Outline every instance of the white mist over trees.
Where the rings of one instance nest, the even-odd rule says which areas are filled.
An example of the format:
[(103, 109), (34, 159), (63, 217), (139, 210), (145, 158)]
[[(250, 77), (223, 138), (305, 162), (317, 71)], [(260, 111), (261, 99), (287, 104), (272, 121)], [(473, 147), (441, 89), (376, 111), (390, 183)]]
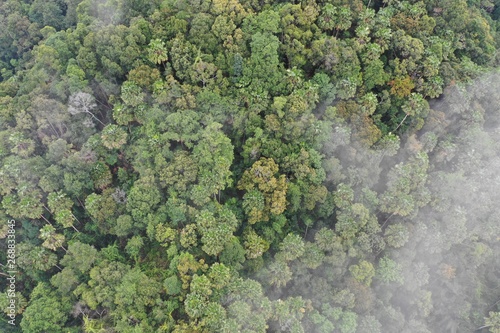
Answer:
[[(368, 149), (358, 142), (345, 142), (336, 146), (333, 156), (341, 156), (336, 165), (342, 166), (342, 176), (326, 175), (327, 179), (342, 178), (344, 183), (337, 186), (333, 199), (336, 209), (335, 232), (327, 227), (331, 222), (324, 220), (323, 225), (309, 230), (306, 238), (318, 253), (300, 251), (297, 255), (276, 253), (272, 263), (255, 277), (264, 285), (270, 286), (267, 295), (272, 299), (290, 300), (299, 296), (306, 305), (309, 299), (314, 310), (301, 319), (306, 332), (419, 332), (496, 332), (498, 328), (498, 305), (500, 301), (500, 146), (500, 94), (500, 74), (492, 73), (467, 84), (449, 87), (440, 99), (431, 101), (428, 120), (421, 130), (403, 136), (401, 147), (373, 162), (379, 148)], [(321, 264), (308, 267), (309, 260), (315, 255)], [(351, 315), (358, 319), (350, 322), (343, 317)], [(277, 326), (274, 331), (288, 331)], [(296, 244), (295, 249), (303, 247)]]

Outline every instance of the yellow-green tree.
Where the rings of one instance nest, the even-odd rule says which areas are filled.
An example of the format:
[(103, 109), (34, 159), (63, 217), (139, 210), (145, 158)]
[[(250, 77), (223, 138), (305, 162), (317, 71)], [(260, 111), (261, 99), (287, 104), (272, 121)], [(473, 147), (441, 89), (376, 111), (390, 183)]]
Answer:
[(238, 184), (238, 188), (247, 192), (244, 196), (243, 206), (248, 217), (249, 223), (253, 224), (260, 221), (268, 221), (271, 215), (278, 215), (284, 212), (286, 208), (286, 194), (288, 187), (285, 175), (278, 175), (278, 166), (272, 158), (262, 158), (254, 163), (250, 169), (246, 170)]

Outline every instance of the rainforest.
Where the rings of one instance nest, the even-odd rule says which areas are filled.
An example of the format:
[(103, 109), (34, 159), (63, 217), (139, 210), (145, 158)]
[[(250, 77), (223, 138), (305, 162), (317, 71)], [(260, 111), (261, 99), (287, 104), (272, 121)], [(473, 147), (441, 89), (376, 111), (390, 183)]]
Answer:
[(0, 331), (7, 333), (266, 333), (500, 333), (500, 0), (1, 0), (0, 5)]

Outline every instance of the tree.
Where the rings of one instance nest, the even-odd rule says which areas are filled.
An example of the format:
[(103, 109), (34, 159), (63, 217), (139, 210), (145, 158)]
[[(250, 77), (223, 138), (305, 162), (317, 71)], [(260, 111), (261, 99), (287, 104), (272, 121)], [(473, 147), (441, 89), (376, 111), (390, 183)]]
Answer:
[(263, 33), (257, 32), (252, 36), (252, 40), (250, 44), (251, 50), (251, 56), (247, 65), (243, 69), (243, 81), (252, 82), (251, 88), (257, 92), (272, 91), (270, 92), (276, 91), (277, 88), (283, 75), (280, 67), (278, 54), (279, 42), (277, 37), (269, 33)]
[(47, 204), (51, 212), (53, 213), (57, 223), (66, 228), (71, 227), (78, 232), (78, 231), (72, 222), (76, 220), (71, 210), (73, 203), (63, 192), (53, 192), (48, 195), (47, 200)]
[(112, 175), (107, 164), (102, 161), (98, 161), (92, 166), (90, 175), (93, 182), (94, 187), (102, 190), (106, 188), (111, 184), (112, 180)]
[(310, 304), (302, 299), (302, 297), (290, 297), (285, 300), (280, 300), (275, 301), (273, 305), (274, 309), (273, 320), (277, 323), (276, 328), (283, 331), (287, 330), (291, 332), (304, 332), (301, 322), (303, 318), (306, 311), (306, 308), (310, 307)]
[(4, 196), (2, 201), (2, 205), (6, 212), (6, 213), (15, 218), (21, 218), (25, 217), (33, 219), (37, 219), (42, 215), (43, 211), (43, 206), (41, 200), (42, 195), (39, 189), (27, 188), (26, 187), (15, 193), (9, 194)]
[(142, 237), (138, 235), (135, 235), (128, 240), (126, 245), (125, 250), (136, 262), (139, 260), (139, 256), (142, 248), (144, 246), (144, 242)]
[(375, 270), (372, 264), (365, 260), (363, 260), (359, 262), (359, 264), (349, 266), (349, 270), (357, 281), (366, 285), (368, 287), (371, 283), (372, 278), (375, 276)]
[(239, 239), (236, 237), (232, 237), (230, 241), (228, 241), (224, 249), (220, 254), (219, 258), (220, 262), (229, 267), (232, 267), (238, 270), (241, 268), (245, 260), (245, 249), (240, 243)]
[(227, 286), (230, 282), (232, 277), (232, 273), (230, 267), (226, 267), (224, 264), (218, 263), (214, 263), (210, 268), (208, 272), (208, 276), (211, 282), (213, 288), (217, 290), (221, 290)]
[(148, 276), (138, 268), (135, 268), (125, 273), (120, 282), (116, 287), (116, 293), (114, 297), (114, 304), (116, 304), (117, 308), (115, 313), (122, 319), (145, 322), (148, 318), (147, 309), (156, 305), (161, 288), (160, 283), (154, 279)]
[(403, 105), (402, 109), (405, 114), (405, 116), (398, 126), (394, 131), (396, 131), (404, 122), (408, 116), (415, 116), (419, 118), (425, 117), (429, 109), (429, 105), (427, 101), (423, 97), (423, 96), (417, 93), (411, 93), (410, 95)]
[(68, 246), (68, 250), (64, 257), (61, 259), (60, 264), (77, 272), (84, 274), (88, 272), (96, 261), (98, 252), (93, 246), (77, 241), (69, 244)]
[(407, 77), (397, 78), (389, 82), (390, 87), (391, 85), (391, 91), (390, 89), (391, 94), (395, 95), (400, 98), (406, 97), (406, 96), (410, 95), (411, 91), (415, 86), (410, 77), (406, 76)]
[(59, 29), (63, 27), (64, 21), (62, 3), (52, 0), (47, 2), (35, 0), (30, 7), (29, 13), (29, 17), (31, 21), (36, 22), (42, 27), (49, 26)]
[(339, 31), (346, 30), (350, 28), (352, 24), (352, 12), (348, 6), (336, 7), (333, 5), (328, 3), (323, 6), (321, 11), (322, 13), (318, 21), (318, 24), (321, 29), (332, 31), (334, 28), (336, 31), (336, 37)]
[(253, 224), (260, 221), (269, 221), (270, 214), (279, 215), (286, 209), (286, 197), (287, 185), (285, 175), (275, 176), (278, 172), (278, 166), (272, 158), (263, 158), (255, 162), (250, 169), (246, 170), (238, 184), (238, 188), (247, 191), (247, 194), (255, 190), (255, 195), (264, 197), (264, 204), (263, 211), (259, 211), (259, 206), (249, 205), (256, 201), (249, 194), (244, 200), (244, 207), (249, 219), (249, 223)]
[(114, 190), (110, 189), (106, 189), (101, 195), (94, 193), (90, 194), (85, 200), (85, 207), (87, 212), (97, 223), (102, 233), (110, 233), (113, 223), (115, 214), (122, 209), (113, 197)]
[(56, 232), (55, 228), (51, 225), (46, 225), (40, 229), (40, 233), (39, 238), (40, 238), (44, 241), (41, 246), (43, 246), (54, 251), (58, 249), (57, 248), (61, 247), (62, 248), (67, 252), (66, 248), (63, 245), (66, 240), (65, 239), (64, 235), (56, 233)]
[(187, 249), (187, 248), (194, 247), (198, 244), (198, 236), (196, 230), (196, 224), (190, 224), (181, 230), (180, 235), (180, 242), (181, 246)]
[(17, 244), (16, 258), (16, 262), (19, 268), (29, 276), (35, 280), (39, 278), (41, 273), (49, 270), (57, 265), (58, 258), (56, 254), (48, 250), (44, 247), (40, 246), (36, 246), (28, 242), (22, 242)]
[[(214, 25), (214, 18), (218, 15), (212, 15), (208, 13), (208, 10), (202, 10), (201, 12), (197, 12), (190, 21), (190, 26), (188, 40), (197, 50), (197, 54), (195, 57), (195, 62), (210, 55), (218, 53), (222, 47), (222, 43), (218, 43), (215, 33), (211, 29)], [(226, 17), (225, 15), (220, 18)]]
[[(54, 99), (50, 99), (43, 96), (36, 96), (32, 101), (32, 105), (30, 110), (36, 120), (38, 128), (37, 131), (38, 136), (46, 143), (56, 138), (60, 139), (63, 138), (70, 138), (73, 133), (71, 133), (69, 124), (70, 116), (68, 113), (64, 104)], [(60, 140), (65, 142), (65, 140)]]
[(83, 326), (85, 333), (103, 333), (105, 332), (104, 323), (97, 321), (99, 320), (94, 320), (90, 319), (86, 314), (83, 318)]
[(223, 328), (227, 320), (226, 310), (219, 304), (215, 302), (211, 302), (207, 305), (203, 320), (202, 325), (213, 331), (218, 331), (223, 332), (222, 327)]
[(496, 312), (490, 311), (489, 316), (485, 318), (485, 327), (488, 327), (490, 332), (495, 333), (496, 333), (500, 332), (500, 313)]
[(148, 59), (155, 64), (159, 65), (167, 61), (168, 60), (167, 51), (165, 45), (165, 44), (162, 40), (158, 39), (155, 39), (150, 41), (148, 51)]
[(269, 248), (269, 243), (261, 237), (251, 228), (246, 228), (244, 235), (244, 245), (246, 253), (246, 257), (249, 259), (254, 259), (259, 257), (263, 255)]
[(229, 138), (221, 131), (222, 125), (215, 123), (211, 123), (205, 129), (201, 131), (200, 140), (193, 150), (193, 158), (197, 161), (198, 167), (198, 186), (202, 187), (204, 192), (210, 195), (214, 195), (219, 194), (220, 198), (220, 191), (223, 190), (232, 183), (230, 168), (234, 158), (233, 147)]
[(230, 18), (226, 16), (217, 16), (215, 19), (211, 29), (214, 35), (220, 39), (220, 40), (225, 41), (231, 38), (233, 33), (236, 28), (236, 26), (231, 18)]
[(267, 275), (266, 273), (267, 279), (269, 284), (278, 288), (283, 287), (292, 279), (292, 272), (286, 262), (282, 260), (278, 259), (272, 262), (267, 269)]
[(238, 221), (231, 210), (224, 206), (217, 208), (217, 215), (214, 215), (211, 211), (205, 210), (201, 211), (196, 218), (197, 230), (199, 230), (201, 234), (201, 242), (203, 243), (202, 250), (209, 255), (219, 255), (224, 249), (231, 239), (238, 225)]
[(62, 271), (52, 276), (50, 280), (52, 286), (56, 287), (58, 291), (62, 294), (70, 294), (76, 287), (79, 283), (78, 277), (72, 269), (68, 268), (64, 268)]
[(363, 74), (364, 84), (367, 90), (372, 90), (376, 86), (381, 85), (387, 82), (390, 78), (389, 74), (384, 71), (384, 64), (381, 60), (377, 58), (366, 63), (364, 66)]
[(119, 237), (125, 237), (131, 233), (134, 229), (134, 224), (131, 216), (129, 215), (120, 215), (116, 220), (116, 224), (112, 230), (111, 231)]
[(387, 283), (396, 282), (402, 284), (404, 280), (402, 273), (402, 266), (386, 256), (380, 259), (378, 267), (376, 271), (376, 277), (380, 279), (383, 282)]
[(139, 225), (144, 224), (144, 219), (161, 200), (161, 194), (158, 189), (154, 175), (148, 173), (137, 180), (131, 188), (127, 197), (126, 207), (134, 220)]
[(68, 314), (71, 308), (71, 304), (68, 298), (56, 293), (45, 283), (41, 282), (33, 289), (28, 306), (24, 312), (20, 325), (23, 331), (28, 332), (41, 333), (49, 331), (56, 333), (61, 333), (65, 332), (65, 323), (68, 318)]
[(109, 149), (118, 149), (122, 147), (126, 143), (127, 139), (127, 134), (122, 128), (114, 124), (110, 124), (102, 129), (101, 136), (102, 142), (105, 147)]
[(398, 164), (391, 169), (388, 176), (388, 189), (382, 195), (380, 199), (381, 207), (381, 211), (402, 216), (407, 216), (416, 212), (417, 209), (428, 203), (430, 199), (428, 190), (426, 187), (427, 175), (427, 171), (429, 163), (427, 154), (421, 152), (411, 157), (407, 163), (402, 163)]
[(235, 277), (227, 287), (227, 294), (233, 296), (226, 306), (228, 321), (227, 329), (246, 330), (258, 332), (264, 332), (268, 327), (268, 322), (273, 312), (272, 305), (269, 299), (265, 296), (261, 285), (256, 281), (249, 279), (244, 279), (240, 277)]
[[(125, 106), (129, 107), (133, 110), (142, 105), (144, 101), (145, 95), (142, 88), (133, 81), (127, 80), (121, 87), (121, 93), (120, 97), (123, 102)], [(121, 125), (125, 125), (121, 122), (117, 121)], [(119, 112), (115, 115), (118, 116)]]
[(280, 245), (280, 250), (279, 254), (282, 256), (285, 261), (291, 261), (296, 259), (302, 256), (305, 251), (305, 247), (304, 242), (301, 237), (295, 234), (289, 233), (283, 240)]
[(405, 245), (409, 238), (409, 232), (406, 226), (402, 224), (398, 223), (399, 224), (393, 224), (387, 227), (384, 233), (385, 239), (388, 245), (395, 248), (399, 248)]
[(212, 293), (211, 285), (210, 281), (206, 275), (199, 276), (195, 274), (192, 279), (190, 285), (190, 293), (186, 296), (185, 305), (186, 311), (188, 315), (192, 318), (201, 318), (204, 314), (209, 301), (209, 298)]
[(202, 87), (204, 88), (213, 84), (217, 76), (218, 68), (212, 63), (206, 62), (202, 60), (194, 62), (192, 72), (190, 73), (190, 77), (192, 82), (198, 84), (201, 82)]
[(175, 229), (168, 227), (162, 223), (159, 224), (155, 226), (155, 239), (159, 242), (161, 246), (168, 247), (171, 242), (175, 240), (177, 235), (177, 231)]
[(82, 301), (91, 309), (94, 310), (101, 306), (110, 309), (116, 309), (115, 298), (118, 287), (123, 277), (126, 273), (131, 271), (129, 266), (117, 261), (102, 260), (90, 270), (90, 278), (88, 282), (80, 284), (75, 291), (75, 295), (80, 296)]
[[(17, 316), (23, 313), (28, 303), (25, 297), (19, 292), (14, 292), (16, 304), (15, 302), (15, 308), (14, 312)], [(0, 293), (0, 307), (0, 311), (4, 312), (7, 316), (12, 313), (10, 308), (9, 310), (10, 300), (12, 295), (7, 294), (9, 293), (2, 293), (4, 292)]]
[(198, 168), (192, 155), (183, 150), (176, 150), (173, 155), (173, 159), (165, 160), (162, 156), (158, 155), (155, 160), (160, 183), (163, 187), (167, 187), (170, 191), (175, 190), (180, 195), (187, 196), (187, 191), (196, 181), (198, 174)]
[(68, 112), (72, 115), (77, 115), (82, 113), (90, 115), (94, 119), (100, 123), (101, 125), (105, 126), (105, 124), (92, 112), (97, 106), (95, 99), (91, 94), (84, 92), (78, 92), (73, 94), (69, 97), (68, 104)]
[(192, 110), (179, 110), (179, 111), (171, 113), (165, 118), (165, 138), (169, 140), (175, 141), (186, 147), (191, 148), (193, 147), (194, 143), (200, 139), (200, 115)]
[(358, 316), (355, 312), (347, 311), (342, 314), (340, 327), (339, 327), (341, 332), (344, 333), (355, 333), (357, 328), (357, 322)]
[(192, 65), (196, 57), (196, 48), (193, 44), (185, 40), (179, 33), (171, 42), (172, 44), (170, 52), (172, 66), (175, 71), (175, 75), (182, 81), (180, 82), (186, 81), (189, 77), (189, 73)]
[(164, 283), (164, 287), (167, 294), (170, 295), (179, 295), (182, 290), (182, 286), (181, 282), (177, 276), (173, 275), (165, 279)]
[(358, 327), (358, 331), (364, 333), (369, 333), (367, 332), (374, 333), (381, 333), (382, 331), (382, 326), (375, 316), (369, 315), (367, 316), (362, 316), (359, 323)]

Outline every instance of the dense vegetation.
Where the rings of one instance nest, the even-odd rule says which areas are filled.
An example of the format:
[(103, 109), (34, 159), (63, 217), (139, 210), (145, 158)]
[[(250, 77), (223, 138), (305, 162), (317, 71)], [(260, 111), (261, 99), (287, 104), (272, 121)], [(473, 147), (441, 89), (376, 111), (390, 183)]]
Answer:
[[(500, 332), (500, 195), (499, 96), (500, 77), (493, 72), (498, 63), (500, 0), (291, 0), (7, 0), (0, 2), (0, 258), (6, 263), (8, 220), (16, 219), (17, 309), (16, 326), (10, 325), (6, 315), (0, 321), (1, 332), (55, 333), (80, 332), (268, 332), (353, 333)], [(0, 306), (7, 310), (7, 282), (2, 272)]]

